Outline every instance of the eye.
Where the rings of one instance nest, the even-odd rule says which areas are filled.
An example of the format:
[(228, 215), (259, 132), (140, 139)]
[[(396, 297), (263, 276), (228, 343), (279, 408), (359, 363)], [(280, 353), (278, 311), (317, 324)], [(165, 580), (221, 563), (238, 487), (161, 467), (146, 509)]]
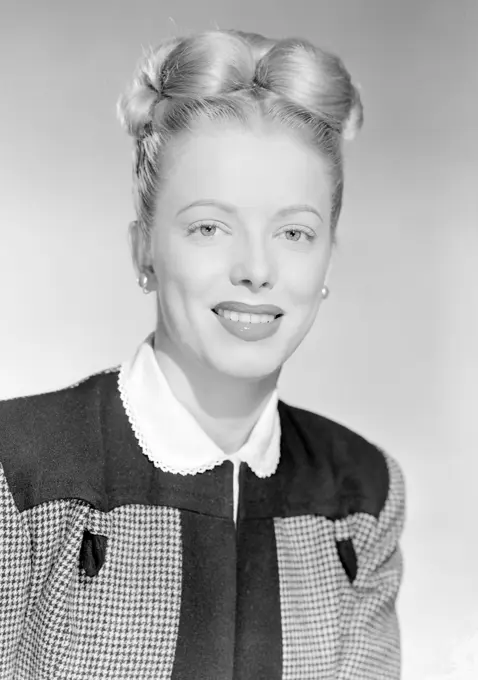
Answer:
[[(285, 239), (295, 242), (300, 242), (299, 240), (301, 235), (305, 236), (307, 242), (312, 242), (316, 237), (316, 233), (311, 229), (307, 229), (303, 227), (299, 227), (293, 226), (295, 227), (289, 227), (280, 233), (282, 234), (293, 233), (295, 238), (289, 239)], [(295, 237), (298, 235), (298, 238)]]
[(207, 238), (211, 238), (216, 232), (216, 230), (220, 228), (220, 225), (213, 222), (207, 221), (196, 223), (188, 227), (187, 232), (188, 234), (192, 234), (200, 231), (201, 235), (205, 236)]

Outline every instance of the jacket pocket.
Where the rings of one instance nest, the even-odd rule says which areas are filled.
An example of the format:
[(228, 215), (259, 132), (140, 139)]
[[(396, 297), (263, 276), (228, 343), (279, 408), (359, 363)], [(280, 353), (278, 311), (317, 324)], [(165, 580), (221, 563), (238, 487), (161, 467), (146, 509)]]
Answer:
[(94, 508), (91, 508), (85, 523), (79, 557), (79, 566), (89, 578), (97, 576), (105, 563), (107, 558), (107, 548), (109, 532), (109, 515)]
[(352, 531), (347, 518), (335, 521), (335, 539), (338, 555), (343, 568), (351, 584), (354, 582), (357, 575), (358, 564), (356, 552), (353, 539)]
[(336, 540), (336, 544), (340, 560), (345, 571), (349, 579), (350, 583), (353, 583), (357, 574), (357, 558), (353, 542), (351, 538)]

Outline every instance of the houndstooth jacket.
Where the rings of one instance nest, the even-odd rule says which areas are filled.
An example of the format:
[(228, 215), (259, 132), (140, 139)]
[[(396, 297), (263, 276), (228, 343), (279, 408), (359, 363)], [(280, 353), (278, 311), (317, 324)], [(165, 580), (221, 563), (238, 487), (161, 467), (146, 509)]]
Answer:
[(238, 519), (234, 523), (232, 491), (233, 464), (229, 461), (196, 476), (182, 476), (159, 470), (144, 456), (128, 420), (118, 391), (118, 370), (111, 369), (58, 392), (0, 401), (0, 680), (397, 680), (400, 676), (400, 638), (395, 606), (402, 575), (402, 560), (399, 543), (404, 521), (405, 490), (402, 471), (394, 459), (355, 433), (321, 415), (278, 401), (281, 430), (279, 465), (274, 475), (261, 479), (241, 463)]

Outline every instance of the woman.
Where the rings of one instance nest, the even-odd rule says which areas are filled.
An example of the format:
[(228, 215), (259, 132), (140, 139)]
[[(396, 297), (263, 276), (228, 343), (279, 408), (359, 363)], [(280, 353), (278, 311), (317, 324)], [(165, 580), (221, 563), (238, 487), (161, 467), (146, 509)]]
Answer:
[(399, 542), (404, 518), (403, 473), (393, 458), (345, 427), (278, 399), (277, 384), (281, 368), (306, 336), (328, 291), (326, 281), (343, 194), (342, 143), (360, 128), (363, 114), (359, 95), (341, 61), (303, 40), (269, 40), (254, 34), (217, 30), (169, 40), (145, 57), (119, 107), (121, 121), (134, 139), (133, 188), (137, 219), (130, 227), (133, 260), (143, 292), (156, 295), (157, 326), (127, 362), (60, 391), (2, 402), (0, 406), (0, 433), (2, 466), (0, 648), (1, 678), (42, 679), (294, 680), (399, 678), (400, 646), (395, 606), (402, 570)]

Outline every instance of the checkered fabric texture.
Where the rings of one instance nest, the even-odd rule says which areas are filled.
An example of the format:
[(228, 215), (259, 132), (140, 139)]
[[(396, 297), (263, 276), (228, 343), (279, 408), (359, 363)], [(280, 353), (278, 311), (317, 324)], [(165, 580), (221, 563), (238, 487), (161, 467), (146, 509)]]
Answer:
[[(398, 542), (403, 529), (405, 494), (403, 473), (395, 460), (384, 453), (390, 475), (390, 486), (387, 500), (378, 519), (365, 513), (358, 513), (337, 521), (311, 515), (274, 519), (279, 569), (283, 646), (283, 680), (400, 680), (400, 639), (395, 604), (402, 576), (402, 558)], [(358, 561), (357, 576), (351, 584), (337, 556), (336, 541), (352, 538)]]
[[(0, 680), (169, 680), (173, 672), (181, 609), (182, 575), (182, 542), (180, 510), (160, 506), (125, 505), (103, 513), (83, 501), (75, 499), (49, 501), (19, 513), (0, 468)], [(394, 604), (402, 576), (402, 562), (398, 542), (404, 522), (404, 482), (401, 470), (393, 458), (386, 456), (391, 481), (387, 500), (378, 518), (361, 512), (336, 521), (312, 515), (274, 519), (278, 564), (282, 635), (282, 680), (400, 680), (399, 633)], [(80, 566), (79, 556), (85, 530), (106, 537), (106, 558), (97, 575), (89, 578)], [(337, 541), (352, 538), (359, 565), (356, 577), (351, 584), (337, 553)]]
[[(80, 500), (60, 500), (44, 503), (19, 515), (3, 480), (0, 513), (0, 536), (5, 537), (0, 550), (0, 680), (87, 680), (96, 679), (133, 680), (140, 679), (169, 680), (175, 654), (181, 602), (182, 562), (180, 520), (179, 511), (168, 507), (124, 506), (103, 514)], [(89, 578), (79, 566), (79, 553), (85, 529), (107, 536), (106, 559), (97, 576)]]
[(0, 676), (1, 680), (9, 680), (14, 677), (14, 673), (19, 645), (21, 639), (29, 598), (29, 591), (32, 567), (30, 538), (26, 528), (20, 520), (19, 514), (6, 482), (2, 467), (0, 464)]

